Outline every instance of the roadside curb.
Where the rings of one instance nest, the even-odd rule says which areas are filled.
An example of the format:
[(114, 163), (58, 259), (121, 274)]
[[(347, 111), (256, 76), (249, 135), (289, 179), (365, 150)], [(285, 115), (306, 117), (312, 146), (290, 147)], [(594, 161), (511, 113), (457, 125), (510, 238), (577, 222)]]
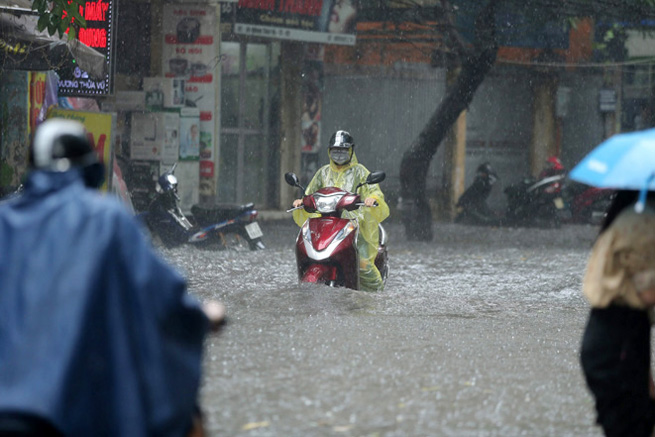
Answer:
[(273, 221), (291, 221), (292, 219), (291, 214), (285, 211), (277, 210), (259, 210), (257, 218), (260, 221), (264, 221), (268, 222)]

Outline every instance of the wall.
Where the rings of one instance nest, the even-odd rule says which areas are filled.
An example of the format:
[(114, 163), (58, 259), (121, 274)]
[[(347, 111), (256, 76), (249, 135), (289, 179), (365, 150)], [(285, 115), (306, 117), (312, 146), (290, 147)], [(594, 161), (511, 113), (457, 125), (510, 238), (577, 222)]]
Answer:
[[(421, 72), (406, 72), (399, 68), (395, 70), (373, 69), (364, 71), (335, 73), (326, 71), (322, 121), (322, 148), (319, 153), (323, 164), (328, 162), (325, 144), (333, 132), (339, 129), (348, 130), (354, 137), (357, 145), (355, 151), (360, 162), (370, 170), (384, 170), (387, 174), (387, 180), (381, 185), (389, 202), (395, 205), (399, 192), (399, 167), (403, 153), (420, 131), (438, 105), (444, 93), (445, 70), (427, 69)], [(430, 173), (429, 186), (436, 186), (437, 176), (436, 165), (432, 164)]]
[(603, 117), (599, 109), (599, 91), (602, 87), (602, 72), (598, 70), (583, 70), (579, 69), (566, 74), (561, 77), (560, 84), (571, 89), (570, 100), (566, 116), (562, 118), (561, 124), (562, 132), (561, 159), (566, 168), (571, 169), (590, 151), (603, 140)]
[[(326, 71), (323, 113), (324, 141), (337, 129), (348, 129), (355, 138), (358, 159), (370, 170), (378, 169), (387, 171), (387, 179), (382, 186), (390, 204), (395, 204), (400, 191), (399, 168), (402, 155), (438, 106), (445, 91), (445, 69), (418, 70), (410, 73), (398, 67), (392, 71), (374, 70), (340, 71), (335, 69)], [(501, 177), (500, 185), (504, 185), (528, 173), (528, 148), (531, 131), (531, 95), (529, 77), (525, 70), (497, 67), (486, 79), (478, 90), (469, 109), (467, 133), (466, 187), (472, 182), (476, 166), (489, 160)], [(441, 145), (432, 161), (427, 183), (429, 190), (434, 191), (441, 185), (443, 154)], [(504, 208), (502, 189), (492, 191), (490, 207)], [(327, 152), (321, 152), (322, 163), (328, 163)]]
[(482, 84), (476, 93), (469, 109), (467, 135), (467, 159), (465, 173), (465, 186), (468, 187), (473, 181), (477, 167), (482, 163), (489, 162), (500, 177), (491, 193), (488, 203), (491, 208), (501, 211), (505, 208), (504, 188), (529, 174), (529, 148), (532, 131), (532, 105), (531, 74), (525, 69), (503, 66), (496, 66)]

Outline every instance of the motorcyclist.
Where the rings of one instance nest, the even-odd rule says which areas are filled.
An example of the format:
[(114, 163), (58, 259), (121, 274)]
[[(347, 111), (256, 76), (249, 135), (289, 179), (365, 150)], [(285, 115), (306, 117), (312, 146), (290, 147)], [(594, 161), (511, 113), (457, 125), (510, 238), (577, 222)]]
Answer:
[(465, 222), (470, 221), (476, 224), (495, 224), (499, 221), (495, 214), (488, 206), (486, 201), (494, 185), (498, 178), (496, 174), (489, 163), (485, 162), (478, 166), (474, 180), (470, 187), (462, 194), (458, 200), (457, 205), (461, 210), (456, 219), (459, 222)]
[(185, 279), (157, 256), (137, 223), (117, 198), (102, 195), (95, 190), (103, 182), (104, 170), (89, 142), (83, 124), (72, 120), (52, 119), (44, 121), (37, 129), (30, 150), (30, 170), (22, 193), (0, 205), (0, 435), (43, 436), (67, 435), (182, 436), (192, 431), (197, 409), (196, 402), (200, 379), (202, 346), (209, 320), (198, 303), (187, 294)]
[[(353, 211), (343, 211), (342, 217), (358, 220), (359, 228), (358, 250), (360, 257), (360, 289), (368, 291), (383, 290), (383, 280), (375, 264), (379, 243), (379, 231), (378, 224), (389, 216), (389, 208), (378, 184), (369, 185), (365, 184), (357, 190), (364, 200), (365, 208), (360, 208)], [(358, 163), (354, 150), (355, 144), (353, 137), (346, 131), (338, 130), (331, 137), (328, 144), (328, 152), (330, 163), (320, 168), (316, 173), (305, 190), (305, 195), (309, 195), (324, 187), (332, 186), (340, 188), (353, 193), (357, 185), (365, 181), (370, 172), (366, 167)], [(293, 212), (294, 221), (301, 227), (307, 218), (313, 216), (302, 209), (298, 209)], [(296, 199), (293, 203), (294, 207), (302, 206), (302, 199)]]

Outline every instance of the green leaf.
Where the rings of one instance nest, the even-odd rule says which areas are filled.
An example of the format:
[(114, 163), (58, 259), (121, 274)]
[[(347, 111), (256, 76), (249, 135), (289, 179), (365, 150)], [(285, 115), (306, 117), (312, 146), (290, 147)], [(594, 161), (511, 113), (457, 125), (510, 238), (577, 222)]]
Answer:
[(41, 32), (46, 28), (49, 23), (49, 17), (46, 15), (41, 15), (38, 20), (37, 25), (37, 29), (40, 33)]
[(59, 21), (58, 30), (61, 37), (66, 31), (69, 28), (70, 22), (68, 19), (63, 19)]
[(40, 15), (42, 16), (46, 11), (47, 4), (46, 0), (35, 0), (32, 5), (32, 10), (37, 10)]

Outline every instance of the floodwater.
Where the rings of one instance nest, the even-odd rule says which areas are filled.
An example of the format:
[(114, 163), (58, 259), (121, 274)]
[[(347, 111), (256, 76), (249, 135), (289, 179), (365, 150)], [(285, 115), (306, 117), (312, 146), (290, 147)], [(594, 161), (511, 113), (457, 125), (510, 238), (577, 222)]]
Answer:
[(601, 436), (594, 422), (593, 401), (585, 386), (578, 359), (580, 341), (588, 309), (580, 291), (582, 274), (598, 228), (582, 225), (568, 225), (556, 230), (469, 227), (453, 224), (435, 224), (435, 241), (428, 243), (407, 243), (400, 224), (388, 224), (391, 272), (384, 292), (372, 293), (297, 284), (293, 244), (298, 229), (290, 222), (261, 222), (267, 249), (259, 252), (205, 251), (187, 247), (164, 251), (164, 255), (185, 272), (189, 280), (191, 293), (201, 299), (217, 298), (227, 304), (228, 324), (207, 339), (201, 402), (210, 436)]

